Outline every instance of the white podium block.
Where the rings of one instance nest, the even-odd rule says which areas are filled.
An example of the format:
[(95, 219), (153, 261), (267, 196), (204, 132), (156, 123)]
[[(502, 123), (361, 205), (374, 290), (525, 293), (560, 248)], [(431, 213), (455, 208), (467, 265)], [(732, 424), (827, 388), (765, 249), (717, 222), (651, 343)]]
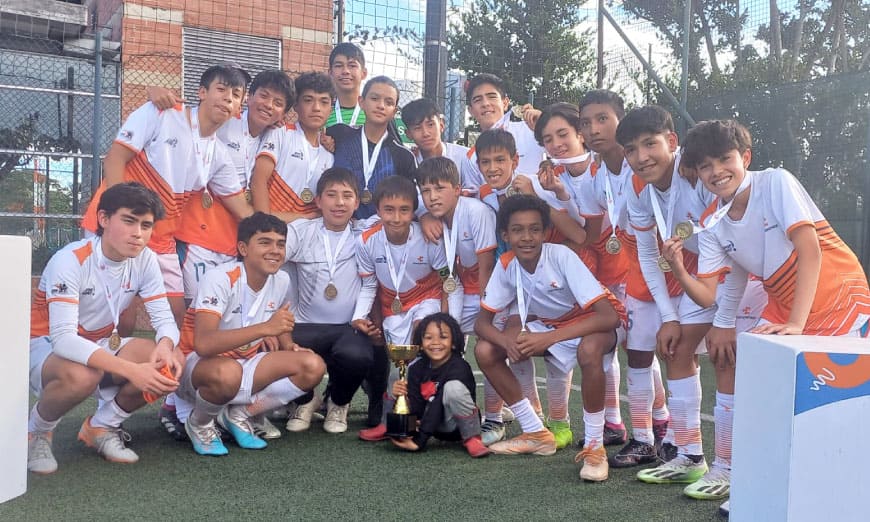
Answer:
[(31, 243), (29, 238), (21, 236), (0, 236), (0, 274), (0, 326), (4, 342), (3, 357), (3, 373), (0, 387), (0, 471), (0, 502), (4, 502), (25, 493), (27, 484), (27, 429), (29, 394), (29, 349), (31, 286)]
[(870, 339), (797, 336), (768, 336), (741, 334), (738, 339), (739, 353), (736, 378), (730, 516), (731, 521), (870, 521), (866, 502), (870, 491), (870, 453), (866, 450), (870, 436)]

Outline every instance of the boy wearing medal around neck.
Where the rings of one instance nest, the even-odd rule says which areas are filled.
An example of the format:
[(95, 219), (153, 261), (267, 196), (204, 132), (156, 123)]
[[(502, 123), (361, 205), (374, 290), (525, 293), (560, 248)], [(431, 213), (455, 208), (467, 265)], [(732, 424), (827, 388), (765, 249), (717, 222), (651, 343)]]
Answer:
[(413, 153), (402, 145), (393, 119), (398, 111), (399, 89), (395, 82), (386, 76), (378, 76), (367, 81), (359, 99), (359, 103), (366, 116), (365, 122), (361, 128), (355, 128), (345, 124), (337, 124), (327, 128), (327, 135), (335, 139), (334, 165), (350, 170), (357, 176), (360, 190), (360, 206), (354, 214), (355, 219), (367, 220), (378, 213), (373, 200), (374, 192), (381, 181), (390, 176), (399, 175), (413, 181), (413, 174), (416, 164)]
[[(667, 451), (674, 447), (668, 433), (669, 413), (658, 360), (649, 354), (655, 349), (655, 332), (658, 328), (657, 312), (637, 260), (634, 232), (629, 225), (628, 202), (634, 177), (621, 145), (616, 139), (616, 128), (625, 114), (623, 100), (615, 93), (605, 90), (594, 90), (587, 93), (579, 102), (579, 125), (584, 141), (599, 158), (599, 162), (591, 164), (584, 176), (586, 182), (578, 187), (577, 202), (581, 213), (586, 219), (586, 230), (594, 249), (599, 252), (599, 266), (606, 270), (619, 267), (625, 271), (613, 270), (605, 282), (618, 286), (620, 276), (624, 282), (624, 290), (619, 293), (626, 307), (629, 318), (626, 345), (628, 365), (627, 385), (632, 431), (629, 441), (624, 424), (608, 422), (605, 428), (605, 444), (626, 444), (610, 461), (612, 467), (628, 467), (655, 461), (657, 447)], [(617, 259), (615, 263), (608, 263), (610, 258)]]
[[(479, 338), (474, 350), (479, 366), (515, 415), (523, 433), (517, 437), (490, 445), (490, 451), (499, 454), (527, 454), (552, 455), (556, 450), (556, 440), (532, 409), (528, 399), (522, 397), (520, 384), (506, 363), (544, 356), (546, 365), (566, 374), (579, 362), (582, 374), (585, 434), (585, 447), (574, 460), (584, 462), (579, 474), (582, 480), (602, 481), (608, 478), (607, 456), (603, 445), (604, 415), (604, 368), (610, 365), (620, 336), (624, 334), (625, 309), (611, 293), (596, 280), (575, 253), (566, 246), (544, 242), (550, 225), (548, 204), (535, 196), (519, 195), (507, 199), (498, 212), (498, 231), (511, 250), (501, 256), (488, 283), (475, 327)], [(515, 300), (520, 323), (509, 323), (502, 330), (492, 324), (495, 314), (509, 307)]]
[(330, 53), (329, 60), (329, 76), (334, 83), (337, 94), (334, 98), (334, 109), (331, 105), (326, 123), (327, 127), (337, 124), (345, 124), (355, 128), (363, 125), (366, 117), (359, 104), (360, 93), (362, 82), (367, 76), (365, 57), (363, 51), (355, 44), (348, 42), (342, 42), (335, 46)]
[[(369, 336), (352, 327), (351, 322), (362, 285), (356, 259), (356, 237), (351, 228), (351, 218), (359, 203), (357, 182), (353, 174), (345, 169), (334, 167), (323, 172), (316, 186), (316, 203), (322, 214), (321, 218), (309, 220), (297, 220), (288, 225), (287, 248), (287, 262), (296, 266), (291, 273), (298, 295), (294, 308), (296, 322), (293, 334), (296, 342), (313, 350), (326, 361), (329, 378), (329, 396), (323, 430), (332, 433), (341, 433), (347, 430), (347, 413), (351, 399), (372, 366), (374, 359), (372, 342)], [(303, 431), (309, 427), (313, 413), (320, 408), (323, 399), (315, 393), (296, 400), (296, 413), (287, 425), (289, 431)], [(376, 329), (372, 334), (379, 338), (380, 331)], [(384, 350), (380, 345), (373, 349)]]
[[(696, 353), (704, 348), (703, 340), (712, 323), (717, 310), (715, 306), (701, 307), (685, 295), (668, 262), (661, 254), (660, 244), (676, 235), (685, 239), (682, 253), (688, 272), (697, 273), (698, 223), (701, 215), (713, 200), (713, 195), (696, 179), (689, 180), (680, 173), (680, 157), (677, 153), (677, 137), (670, 114), (656, 105), (631, 110), (620, 123), (616, 136), (635, 175), (629, 195), (629, 219), (636, 236), (638, 261), (645, 281), (657, 305), (636, 316), (661, 318), (655, 338), (655, 349), (666, 362), (668, 382), (668, 403), (677, 454), (673, 459), (657, 467), (640, 471), (637, 479), (650, 483), (692, 483), (700, 479), (709, 470), (703, 454), (700, 423), (701, 388)], [(651, 361), (654, 355), (650, 350), (643, 362)], [(753, 308), (753, 301), (744, 305)]]
[[(353, 315), (352, 325), (361, 332), (370, 336), (377, 334), (376, 327), (369, 317), (377, 296), (383, 319), (381, 327), (386, 344), (409, 344), (414, 326), (425, 316), (442, 311), (448, 311), (456, 318), (462, 312), (449, 306), (441, 274), (447, 275), (447, 262), (444, 248), (440, 243), (429, 243), (424, 240), (419, 224), (413, 221), (418, 202), (417, 189), (411, 180), (399, 176), (392, 176), (383, 180), (376, 189), (374, 199), (380, 220), (362, 233), (356, 243), (356, 256), (362, 287)], [(384, 415), (377, 426), (361, 431), (359, 435), (363, 440), (384, 440), (386, 436), (385, 416), (393, 401), (386, 400), (384, 408)], [(390, 383), (397, 378), (399, 372), (394, 368), (390, 374)]]
[[(716, 284), (723, 273), (730, 273), (745, 283), (748, 273), (762, 278), (766, 296), (758, 325), (750, 332), (779, 335), (866, 336), (870, 311), (870, 292), (865, 274), (856, 256), (835, 232), (797, 179), (784, 169), (748, 170), (751, 159), (751, 137), (747, 129), (734, 120), (701, 122), (689, 131), (684, 146), (683, 163), (696, 170), (700, 180), (717, 198), (708, 208), (703, 220), (704, 228), (699, 234), (698, 270), (694, 277), (681, 261), (685, 241), (675, 236), (664, 242), (663, 254), (688, 294), (703, 307), (718, 302), (720, 311), (707, 337), (708, 351), (717, 375), (716, 408), (716, 459), (708, 475), (685, 489), (687, 496), (702, 499), (718, 499), (728, 495), (730, 482), (731, 432), (736, 355), (736, 334), (741, 331), (740, 318), (744, 306), (726, 307), (723, 303), (741, 300), (740, 286)], [(823, 371), (820, 360), (818, 370), (811, 367), (813, 374)]]
[(218, 65), (208, 68), (200, 78), (199, 105), (194, 107), (178, 105), (169, 110), (160, 111), (153, 103), (147, 103), (132, 113), (123, 124), (104, 161), (104, 179), (100, 189), (95, 195), (82, 221), (82, 228), (95, 233), (97, 226), (96, 203), (102, 190), (123, 181), (138, 181), (159, 195), (166, 211), (166, 217), (157, 223), (148, 246), (157, 254), (169, 301), (178, 325), (182, 321), (185, 307), (182, 274), (174, 236), (180, 223), (183, 209), (194, 197), (199, 205), (209, 208), (214, 202), (214, 197), (219, 197), (225, 208), (238, 220), (253, 212), (245, 199), (238, 175), (225, 145), (216, 138), (217, 130), (239, 112), (245, 88), (245, 80), (240, 71), (234, 67)]
[(296, 102), (293, 108), (298, 116), (296, 124), (268, 131), (259, 149), (252, 179), (252, 199), (255, 210), (273, 214), (289, 223), (301, 218), (308, 219), (319, 217), (320, 212), (315, 202), (315, 190), (321, 174), (333, 165), (333, 155), (320, 142), (322, 129), (336, 95), (335, 88), (327, 74), (309, 72), (301, 74), (295, 81)]
[[(544, 111), (528, 110), (525, 115), (527, 119), (531, 118), (535, 124), (535, 137), (545, 149), (550, 159), (542, 163), (539, 178), (543, 187), (549, 190), (560, 191), (562, 185), (573, 201), (579, 205), (581, 194), (591, 190), (592, 176), (598, 166), (593, 160), (592, 153), (586, 151), (578, 106), (560, 102), (547, 107)], [(583, 216), (580, 221), (587, 233), (586, 245), (571, 245), (596, 278), (604, 285), (624, 304), (624, 291), (628, 260), (623, 250), (610, 255), (604, 246), (611, 234), (599, 234), (603, 216)], [(612, 367), (605, 369), (606, 386), (605, 407), (605, 445), (625, 443), (625, 432), (620, 410), (619, 393), (621, 373), (618, 358), (614, 357)], [(567, 421), (567, 396), (565, 396), (563, 416), (551, 415), (550, 427), (559, 439), (560, 435), (560, 423), (556, 419), (563, 418)], [(570, 434), (570, 422), (564, 422), (561, 433)], [(553, 404), (553, 397), (548, 403)]]
[[(30, 386), (38, 400), (32, 409), (29, 420), (28, 470), (42, 474), (55, 472), (58, 464), (51, 451), (52, 433), (65, 414), (95, 392), (102, 401), (95, 414), (83, 422), (78, 438), (109, 461), (127, 463), (138, 462), (138, 455), (124, 445), (130, 436), (121, 429), (122, 422), (147, 402), (142, 392), (158, 396), (175, 391), (185, 359), (177, 348), (179, 333), (171, 313), (155, 253), (146, 248), (156, 221), (162, 218), (164, 211), (158, 195), (137, 183), (120, 183), (103, 191), (97, 205), (97, 235), (68, 245), (52, 256), (43, 273), (32, 306), (30, 358)], [(136, 294), (141, 295), (156, 333), (154, 340), (121, 337), (117, 330), (120, 313)]]
[[(268, 444), (256, 434), (250, 421), (252, 417), (285, 405), (318, 385), (325, 373), (325, 364), (317, 354), (294, 343), (291, 334), (296, 321), (286, 298), (290, 277), (281, 270), (285, 256), (286, 224), (277, 217), (258, 212), (241, 221), (238, 228), (238, 260), (207, 271), (201, 283), (194, 305), (186, 312), (180, 347), (188, 356), (177, 394), (195, 405), (184, 426), (195, 452), (202, 455), (226, 455), (227, 451), (215, 426), (215, 420), (231, 434), (239, 446), (246, 449), (263, 449)], [(278, 337), (279, 350), (274, 351), (262, 340), (266, 337)]]

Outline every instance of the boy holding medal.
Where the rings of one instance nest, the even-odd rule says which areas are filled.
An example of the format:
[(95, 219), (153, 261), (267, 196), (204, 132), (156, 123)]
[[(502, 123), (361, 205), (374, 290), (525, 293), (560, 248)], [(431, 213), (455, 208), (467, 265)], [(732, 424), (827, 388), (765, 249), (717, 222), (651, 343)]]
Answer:
[[(624, 309), (614, 296), (595, 279), (576, 254), (565, 246), (545, 242), (550, 223), (548, 205), (537, 197), (520, 195), (506, 199), (498, 214), (498, 231), (511, 250), (501, 256), (488, 283), (475, 327), (479, 338), (474, 352), (481, 369), (516, 416), (523, 433), (517, 437), (490, 445), (490, 451), (499, 454), (527, 454), (550, 455), (556, 452), (556, 440), (535, 414), (528, 400), (523, 398), (519, 383), (506, 363), (543, 355), (548, 366), (556, 366), (565, 374), (579, 362), (583, 377), (582, 389), (586, 444), (575, 460), (584, 460), (580, 473), (581, 480), (602, 481), (608, 478), (608, 465), (603, 443), (604, 417), (604, 368), (611, 364), (625, 317)], [(508, 324), (502, 331), (492, 323), (495, 314), (515, 302), (520, 316), (519, 324)]]
[[(30, 386), (38, 400), (32, 409), (29, 420), (28, 470), (42, 474), (53, 473), (58, 467), (51, 448), (53, 430), (68, 411), (95, 393), (101, 401), (96, 413), (85, 420), (77, 437), (87, 445), (96, 448), (100, 455), (111, 462), (134, 463), (139, 457), (124, 444), (130, 438), (121, 428), (121, 423), (146, 403), (143, 394), (163, 395), (176, 390), (184, 361), (181, 352), (176, 349), (179, 333), (169, 306), (155, 253), (146, 248), (156, 221), (162, 218), (164, 211), (158, 195), (137, 183), (119, 183), (103, 191), (98, 202), (96, 236), (69, 244), (54, 255), (45, 268), (32, 304), (30, 359)], [(154, 340), (121, 337), (117, 329), (120, 314), (137, 294), (142, 297), (156, 333)], [(160, 374), (163, 367), (170, 368), (172, 378)]]
[[(359, 203), (356, 179), (350, 171), (337, 167), (325, 170), (318, 181), (316, 203), (323, 217), (309, 220), (296, 220), (288, 225), (287, 246), (287, 262), (296, 266), (292, 274), (298, 295), (294, 308), (296, 320), (293, 336), (297, 343), (311, 349), (326, 361), (329, 378), (327, 407), (323, 428), (330, 433), (341, 433), (347, 430), (347, 414), (351, 399), (370, 369), (374, 360), (372, 343), (367, 335), (353, 328), (350, 324), (362, 285), (355, 255), (355, 236), (351, 229), (350, 220)], [(297, 406), (294, 416), (287, 423), (288, 431), (302, 431), (309, 428), (313, 414), (321, 407), (322, 399), (319, 394), (309, 394), (296, 400)]]
[(258, 151), (252, 179), (252, 199), (255, 210), (273, 214), (288, 223), (301, 218), (309, 219), (320, 216), (315, 201), (315, 189), (321, 174), (333, 165), (333, 155), (320, 144), (320, 135), (336, 93), (330, 77), (322, 73), (309, 72), (301, 74), (295, 81), (297, 100), (293, 108), (299, 118), (294, 125), (268, 131)]

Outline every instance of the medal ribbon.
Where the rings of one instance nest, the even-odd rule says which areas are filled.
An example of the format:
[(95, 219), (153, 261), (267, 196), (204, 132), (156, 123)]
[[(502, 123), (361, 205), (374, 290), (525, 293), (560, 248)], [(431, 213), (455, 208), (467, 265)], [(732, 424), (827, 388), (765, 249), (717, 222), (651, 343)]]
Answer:
[(130, 266), (132, 261), (128, 258), (123, 261), (123, 269), (118, 291), (118, 296), (113, 299), (112, 292), (104, 273), (106, 269), (106, 264), (102, 249), (102, 239), (98, 238), (95, 244), (94, 252), (96, 253), (97, 265), (97, 275), (103, 287), (107, 300), (109, 310), (113, 320), (113, 333), (117, 333), (120, 311), (119, 302), (126, 282), (128, 287), (132, 279), (131, 268)]
[(360, 129), (362, 155), (364, 182), (364, 189), (367, 189), (370, 180), (373, 174), (377, 161), (380, 152), (383, 144), (386, 139), (388, 132), (385, 131), (376, 145), (370, 157), (368, 151), (368, 141), (364, 129)]
[[(339, 99), (335, 99), (335, 103), (336, 123), (344, 123), (342, 113), (342, 109), (339, 103)], [(357, 102), (349, 124), (351, 126), (355, 126), (359, 116), (360, 111), (360, 107)]]
[[(617, 235), (616, 232), (618, 219), (610, 178), (609, 169), (605, 168), (604, 171), (605, 196), (608, 218), (611, 224), (611, 237), (616, 239)], [(655, 199), (654, 195), (652, 199)]]
[(392, 247), (385, 234), (384, 235), (384, 243), (387, 262), (389, 272), (397, 298), (398, 298), (400, 291), (400, 285), (403, 280), (407, 266), (407, 261), (408, 245), (411, 241), (413, 229), (409, 232), (408, 238), (403, 247), (399, 264), (401, 264), (397, 272), (392, 253)]
[(207, 185), (208, 177), (213, 159), (216, 140), (214, 135), (206, 138), (207, 142), (205, 152), (200, 149), (202, 137), (199, 130), (198, 113), (198, 107), (190, 107), (189, 119), (197, 170), (198, 180), (202, 185), (204, 190), (208, 191)]
[[(307, 154), (306, 158), (308, 161), (306, 179), (304, 188), (311, 190), (310, 183), (314, 173), (317, 168), (317, 164), (322, 147), (319, 146), (319, 133), (318, 136), (318, 146), (316, 147), (311, 146), (300, 127), (299, 132), (301, 133), (303, 142), (305, 145)], [(364, 165), (365, 167), (365, 153), (364, 155)]]
[(554, 158), (550, 158), (549, 161), (554, 165), (566, 165), (580, 163), (586, 161), (589, 157), (591, 153), (587, 151), (587, 153), (572, 157), (560, 159)]
[(248, 294), (249, 288), (244, 265), (241, 265), (241, 297), (240, 301), (242, 327), (248, 327), (258, 314), (259, 310), (262, 306), (269, 289), (274, 278), (269, 276), (266, 283), (260, 291), (250, 309), (246, 310), (246, 306), (248, 301)]
[(461, 203), (461, 199), (457, 201), (457, 203), (454, 212), (453, 226), (447, 230), (448, 234), (444, 234), (444, 242), (447, 259), (448, 267), (451, 277), (455, 272), (454, 268), (456, 263), (456, 254), (458, 239), (458, 231), (457, 216), (459, 211), (459, 207)]
[[(730, 209), (735, 198), (744, 191), (749, 188), (751, 184), (750, 177), (750, 172), (746, 171), (744, 178), (732, 197), (728, 202), (721, 206), (712, 214), (708, 218), (705, 225), (702, 223), (704, 229), (712, 229), (725, 216)], [(721, 199), (719, 201), (721, 204)]]
[(514, 259), (516, 267), (515, 277), (517, 301), (521, 324), (521, 331), (527, 331), (526, 325), (531, 298), (531, 291), (533, 291), (536, 283), (536, 274), (530, 274), (531, 289), (527, 297), (523, 285), (523, 280), (522, 273), (524, 270), (518, 260)]
[(243, 119), (245, 142), (245, 168), (243, 189), (250, 187), (250, 182), (257, 155), (267, 131), (265, 128), (257, 138), (250, 135), (248, 120), (248, 112), (246, 110), (242, 117)]
[(351, 235), (351, 229), (350, 224), (348, 224), (340, 237), (336, 247), (334, 256), (329, 238), (330, 235), (324, 225), (323, 228), (323, 238), (326, 257), (326, 262), (329, 275), (329, 282), (333, 282), (335, 273), (337, 266), (338, 257), (341, 253), (343, 246)]

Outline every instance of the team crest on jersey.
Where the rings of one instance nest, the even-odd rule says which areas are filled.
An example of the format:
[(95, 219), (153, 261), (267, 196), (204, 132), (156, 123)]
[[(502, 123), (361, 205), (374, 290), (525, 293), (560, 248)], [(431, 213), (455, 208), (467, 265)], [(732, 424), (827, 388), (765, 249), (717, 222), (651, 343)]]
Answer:
[(549, 283), (549, 285), (551, 290), (557, 290), (561, 288), (557, 281), (554, 280)]
[(94, 287), (88, 287), (81, 291), (80, 294), (82, 296), (87, 296), (94, 295)]
[(375, 258), (374, 262), (377, 263), (386, 263), (386, 257), (384, 256), (379, 256)]
[(167, 138), (164, 143), (175, 149), (178, 143), (178, 139), (174, 137), (172, 138)]
[(296, 151), (291, 154), (292, 159), (293, 158), (300, 159), (300, 160), (304, 160), (304, 156), (302, 152), (300, 151)]
[(736, 247), (733, 241), (729, 240), (728, 240), (724, 246), (724, 250), (726, 253), (736, 251)]
[(415, 260), (414, 264), (424, 264), (424, 256), (417, 256), (416, 260)]
[(274, 310), (276, 307), (276, 305), (274, 301), (269, 301), (266, 306), (267, 310)]
[(208, 296), (203, 299), (201, 303), (205, 305), (210, 305), (214, 306), (218, 304), (218, 297)]
[(268, 142), (264, 144), (263, 147), (264, 150), (273, 151), (275, 150), (275, 146), (274, 142)]
[(127, 140), (131, 140), (133, 137), (133, 132), (127, 129), (121, 129), (120, 133), (119, 131), (119, 136), (123, 139)]
[(57, 283), (53, 285), (52, 290), (52, 294), (54, 295), (61, 294), (65, 294), (69, 292), (68, 287), (66, 283), (62, 282), (61, 283)]
[(237, 142), (229, 142), (225, 145), (227, 145), (227, 147), (237, 152), (240, 150), (240, 144)]
[[(241, 304), (231, 311), (232, 314), (237, 314), (241, 313)], [(216, 304), (218, 303), (213, 303)]]

